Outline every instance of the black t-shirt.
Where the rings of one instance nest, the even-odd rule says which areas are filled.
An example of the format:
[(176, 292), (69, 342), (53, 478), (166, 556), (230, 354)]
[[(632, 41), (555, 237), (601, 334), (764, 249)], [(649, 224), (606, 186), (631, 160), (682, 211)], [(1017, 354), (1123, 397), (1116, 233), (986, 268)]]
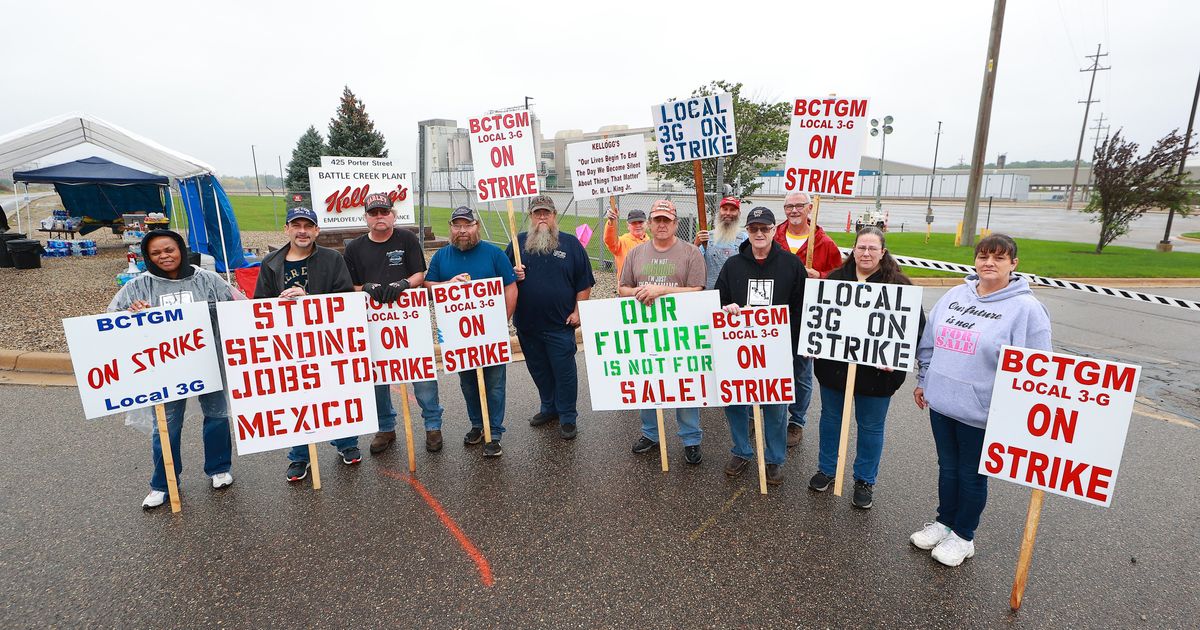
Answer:
[(305, 289), (307, 288), (308, 264), (308, 259), (293, 261), (288, 261), (285, 257), (284, 266), (283, 288), (285, 289), (297, 286)]
[(396, 229), (387, 241), (381, 243), (373, 242), (367, 234), (356, 238), (346, 246), (344, 255), (353, 283), (359, 285), (370, 283), (388, 284), (408, 277), (427, 268), (421, 243), (415, 234), (405, 229)]

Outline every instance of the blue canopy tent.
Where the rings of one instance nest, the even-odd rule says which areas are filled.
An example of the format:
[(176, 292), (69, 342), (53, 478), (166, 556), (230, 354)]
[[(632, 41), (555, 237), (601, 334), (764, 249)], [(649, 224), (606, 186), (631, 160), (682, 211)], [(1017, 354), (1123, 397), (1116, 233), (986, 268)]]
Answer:
[(122, 214), (140, 212), (167, 212), (170, 204), (169, 178), (124, 166), (99, 157), (90, 157), (84, 159), (34, 170), (13, 172), (14, 182), (53, 184), (65, 208), (70, 216), (88, 219), (82, 226), (81, 233), (86, 234), (100, 228), (119, 224)]
[(248, 266), (240, 238), (240, 234), (230, 201), (218, 180), (211, 173), (178, 181), (180, 194), (189, 226), (204, 226), (204, 229), (189, 229), (187, 234), (188, 246), (193, 251), (206, 252), (214, 257), (219, 272)]

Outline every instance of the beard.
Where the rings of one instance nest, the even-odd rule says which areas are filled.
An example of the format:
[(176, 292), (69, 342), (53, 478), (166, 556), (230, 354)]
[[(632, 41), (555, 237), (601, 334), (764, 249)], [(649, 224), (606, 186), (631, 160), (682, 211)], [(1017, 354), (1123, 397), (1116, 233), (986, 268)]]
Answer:
[(455, 235), (454, 246), (461, 251), (466, 251), (475, 247), (480, 241), (480, 236), (478, 232)]
[(556, 249), (559, 243), (558, 231), (551, 226), (544, 225), (540, 225), (528, 233), (524, 249), (528, 253), (536, 255), (543, 255), (548, 254)]
[(737, 221), (732, 221), (728, 222), (719, 222), (713, 231), (711, 237), (715, 244), (729, 244), (734, 242), (739, 232)]

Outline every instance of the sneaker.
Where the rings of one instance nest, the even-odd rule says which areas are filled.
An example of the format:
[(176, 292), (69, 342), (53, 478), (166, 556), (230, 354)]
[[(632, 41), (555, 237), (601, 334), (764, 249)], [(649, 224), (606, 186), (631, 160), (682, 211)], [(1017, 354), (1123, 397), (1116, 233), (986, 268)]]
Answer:
[(553, 413), (539, 412), (529, 420), (529, 425), (535, 427), (541, 426), (554, 421), (558, 420), (559, 416)]
[(499, 440), (493, 440), (483, 445), (483, 455), (486, 457), (497, 457), (501, 456), (503, 452)]
[(750, 460), (734, 455), (733, 455), (725, 467), (723, 472), (730, 477), (736, 477), (740, 475), (750, 463)]
[(950, 535), (951, 531), (949, 527), (938, 522), (934, 522), (925, 524), (922, 530), (914, 533), (910, 536), (910, 542), (919, 549), (930, 550), (935, 547)]
[(860, 480), (855, 480), (852, 502), (853, 507), (864, 509), (870, 509), (873, 503), (873, 485)]
[(396, 431), (389, 431), (385, 432), (381, 431), (374, 436), (369, 446), (369, 450), (372, 455), (381, 453), (391, 447), (396, 437)]
[(142, 502), (142, 510), (151, 510), (160, 506), (163, 505), (167, 497), (167, 493), (165, 492), (155, 490), (151, 490)]
[(224, 472), (212, 476), (212, 487), (215, 489), (221, 489), (230, 486), (234, 480), (230, 472)]
[(577, 435), (576, 423), (566, 423), (564, 424), (560, 424), (559, 429), (560, 436), (565, 440), (573, 440)]
[(765, 467), (766, 479), (767, 484), (777, 486), (782, 484), (784, 479), (782, 468), (782, 465), (778, 464), (772, 464), (768, 463)]
[(691, 446), (685, 446), (684, 451), (684, 458), (686, 463), (693, 465), (697, 465), (701, 463), (702, 457), (701, 449), (700, 445), (693, 445)]
[(787, 447), (790, 448), (794, 447), (800, 443), (802, 439), (803, 427), (796, 424), (789, 424), (787, 428)]
[(286, 477), (289, 482), (294, 482), (302, 480), (306, 478), (309, 470), (309, 463), (306, 461), (294, 461), (290, 463), (286, 473)]
[(351, 447), (340, 452), (344, 464), (349, 465), (355, 465), (362, 461), (362, 455), (360, 449), (357, 447)]
[(632, 452), (636, 454), (641, 454), (646, 453), (658, 447), (658, 443), (642, 435), (633, 446)]
[(818, 471), (810, 480), (808, 486), (810, 490), (817, 492), (823, 492), (829, 489), (834, 481), (834, 477), (829, 476), (820, 471)]
[(932, 551), (932, 557), (943, 565), (953, 567), (959, 566), (967, 558), (972, 558), (975, 552), (973, 541), (964, 540), (951, 531)]
[(428, 452), (437, 452), (441, 450), (443, 445), (443, 438), (441, 430), (430, 430), (426, 432), (425, 447)]
[(483, 431), (481, 427), (472, 427), (464, 437), (464, 445), (470, 446), (480, 444), (483, 439)]

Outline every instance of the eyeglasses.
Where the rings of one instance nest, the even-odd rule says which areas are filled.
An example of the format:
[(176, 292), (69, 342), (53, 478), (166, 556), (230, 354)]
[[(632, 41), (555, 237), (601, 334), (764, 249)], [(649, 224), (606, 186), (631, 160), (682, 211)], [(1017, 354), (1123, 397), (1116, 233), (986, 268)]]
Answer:
[(782, 207), (785, 211), (790, 210), (796, 210), (805, 208), (811, 206), (811, 201), (810, 203), (798, 204), (786, 204)]
[(872, 254), (880, 252), (882, 248), (875, 246), (857, 246), (853, 249), (860, 253), (872, 253)]
[(455, 224), (451, 223), (450, 226), (451, 231), (457, 231), (462, 232), (469, 231), (470, 228), (474, 227), (474, 223), (459, 224)]
[(758, 233), (765, 234), (770, 232), (773, 230), (772, 226), (761, 224), (757, 225), (746, 226), (747, 233)]

